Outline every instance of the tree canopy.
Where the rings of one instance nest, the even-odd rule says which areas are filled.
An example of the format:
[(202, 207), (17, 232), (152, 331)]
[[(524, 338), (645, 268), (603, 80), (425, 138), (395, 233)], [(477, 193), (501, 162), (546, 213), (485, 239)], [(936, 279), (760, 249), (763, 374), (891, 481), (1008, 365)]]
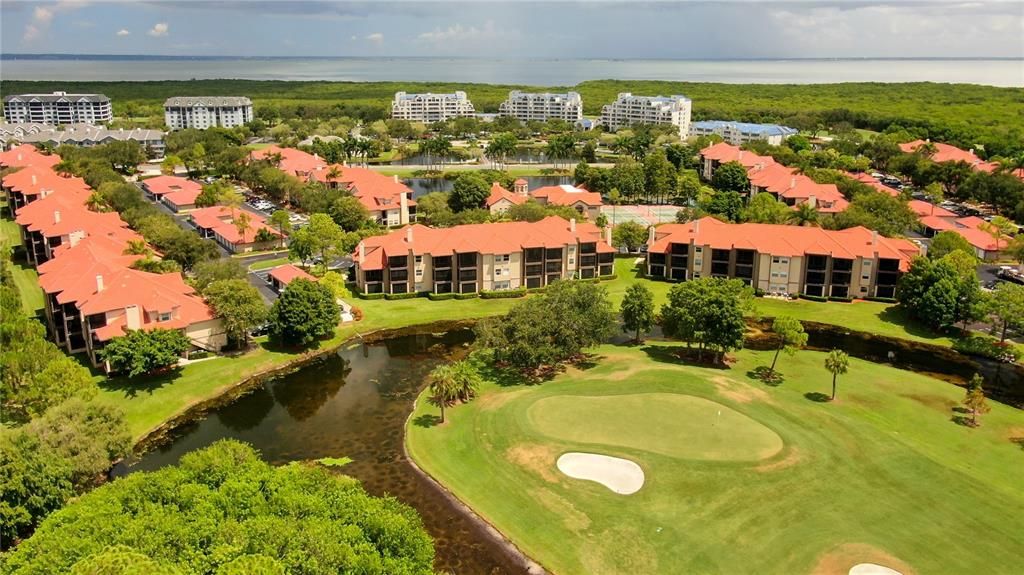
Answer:
[(454, 213), (481, 207), (490, 194), (491, 185), (482, 175), (472, 172), (466, 172), (459, 175), (455, 180), (447, 202)]
[(129, 330), (126, 335), (113, 338), (100, 352), (101, 358), (110, 364), (112, 369), (117, 372), (123, 372), (132, 377), (153, 372), (176, 365), (180, 358), (191, 346), (187, 336), (181, 331), (174, 329), (154, 329), (149, 331), (139, 330)]
[(566, 280), (556, 282), (548, 286), (543, 294), (515, 304), (506, 316), (482, 320), (475, 329), (481, 346), (492, 350), (495, 360), (533, 376), (541, 375), (542, 370), (553, 368), (562, 362), (577, 358), (585, 349), (602, 343), (615, 329), (615, 315), (603, 286), (596, 283)]
[(332, 334), (340, 319), (338, 306), (335, 300), (335, 296), (331, 289), (309, 280), (300, 278), (291, 282), (271, 308), (269, 318), (271, 335), (283, 344), (305, 346), (325, 336)]
[(178, 465), (151, 472), (138, 472), (96, 489), (56, 512), (6, 558), (6, 572), (13, 574), (45, 572), (90, 572), (83, 567), (114, 563), (113, 554), (142, 567), (136, 572), (234, 573), (386, 573), (409, 575), (433, 573), (434, 545), (415, 511), (394, 499), (370, 497), (357, 482), (313, 464), (295, 463), (275, 468), (262, 461), (251, 446), (225, 439), (207, 448), (186, 454)]
[(938, 260), (920, 257), (914, 259), (908, 272), (900, 278), (896, 294), (900, 306), (908, 311), (911, 316), (934, 328), (948, 328), (959, 322), (969, 321), (980, 315), (981, 292), (978, 283), (973, 256), (956, 249)]
[(688, 345), (696, 343), (698, 350), (698, 361), (702, 361), (704, 349), (710, 349), (718, 362), (729, 351), (742, 347), (745, 328), (744, 313), (751, 305), (753, 291), (740, 280), (702, 277), (674, 285), (668, 293), (668, 302), (661, 307), (662, 328), (667, 336), (685, 341)]

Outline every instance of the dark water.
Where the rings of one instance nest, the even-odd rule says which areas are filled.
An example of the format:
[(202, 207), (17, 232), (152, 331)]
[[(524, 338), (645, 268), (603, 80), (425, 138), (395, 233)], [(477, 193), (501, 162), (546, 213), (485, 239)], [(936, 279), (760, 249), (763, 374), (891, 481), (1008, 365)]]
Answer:
[[(413, 197), (416, 198), (432, 192), (449, 192), (453, 189), (454, 180), (442, 178), (432, 178), (415, 177), (402, 180), (406, 185), (413, 190)], [(568, 184), (572, 184), (572, 178), (569, 176), (525, 176), (524, 179), (528, 182), (528, 186), (530, 190), (545, 186)]]
[(234, 438), (251, 444), (272, 464), (326, 457), (349, 457), (354, 460), (341, 471), (360, 480), (369, 493), (376, 495), (390, 494), (417, 509), (434, 540), (437, 552), (436, 569), (456, 573), (516, 573), (524, 571), (491, 536), (455, 508), (432, 483), (417, 474), (403, 454), (404, 424), (429, 371), (440, 362), (461, 357), (473, 335), (468, 329), (441, 335), (411, 335), (368, 346), (354, 345), (295, 373), (266, 383), (249, 395), (180, 430), (172, 440), (128, 465), (123, 464), (114, 469), (115, 476), (175, 464), (184, 453), (207, 446), (221, 438)]

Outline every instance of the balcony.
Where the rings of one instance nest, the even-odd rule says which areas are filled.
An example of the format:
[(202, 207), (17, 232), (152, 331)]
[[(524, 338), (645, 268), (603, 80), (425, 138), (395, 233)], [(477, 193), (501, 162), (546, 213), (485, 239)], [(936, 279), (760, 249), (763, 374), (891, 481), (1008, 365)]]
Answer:
[(475, 282), (477, 279), (477, 269), (466, 269), (464, 270), (459, 270), (458, 277), (460, 282)]
[(562, 263), (559, 261), (548, 261), (545, 265), (545, 272), (549, 274), (555, 273), (560, 274), (562, 271)]

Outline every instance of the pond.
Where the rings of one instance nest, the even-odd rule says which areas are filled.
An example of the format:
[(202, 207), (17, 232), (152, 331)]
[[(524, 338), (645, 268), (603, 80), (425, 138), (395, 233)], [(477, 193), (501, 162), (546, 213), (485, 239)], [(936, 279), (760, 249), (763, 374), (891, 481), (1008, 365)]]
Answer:
[[(454, 182), (453, 179), (414, 177), (405, 179), (402, 181), (413, 190), (413, 197), (416, 198), (431, 192), (447, 192), (452, 190)], [(524, 176), (530, 190), (545, 186), (568, 184), (572, 184), (572, 178), (569, 176)]]
[(417, 509), (434, 540), (437, 552), (436, 570), (458, 573), (519, 573), (525, 570), (494, 536), (467, 516), (432, 483), (413, 469), (403, 452), (404, 424), (430, 370), (440, 362), (463, 357), (472, 338), (471, 330), (460, 330), (447, 333), (403, 336), (379, 344), (350, 346), (294, 373), (266, 382), (252, 393), (213, 412), (207, 418), (179, 429), (170, 441), (135, 460), (121, 464), (114, 471), (114, 476), (176, 464), (182, 455), (223, 438), (233, 438), (252, 444), (268, 462), (275, 464), (326, 457), (350, 457), (354, 461), (342, 468), (342, 472), (360, 480), (368, 492), (375, 495), (391, 495)]

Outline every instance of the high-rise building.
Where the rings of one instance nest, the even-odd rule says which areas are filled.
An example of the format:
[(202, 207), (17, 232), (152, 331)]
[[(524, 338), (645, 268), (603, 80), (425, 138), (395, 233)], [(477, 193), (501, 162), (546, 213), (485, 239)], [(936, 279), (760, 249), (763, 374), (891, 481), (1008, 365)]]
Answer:
[(573, 123), (582, 119), (583, 107), (582, 98), (577, 92), (559, 93), (532, 93), (515, 90), (510, 92), (508, 99), (500, 104), (499, 109), (500, 115), (511, 116), (523, 121), (545, 121), (549, 119), (559, 119)]
[(205, 129), (216, 126), (229, 128), (246, 124), (254, 119), (252, 101), (246, 97), (171, 97), (164, 104), (166, 126), (173, 130), (190, 128), (199, 129)]
[(475, 109), (464, 91), (457, 91), (453, 93), (436, 94), (432, 93), (421, 93), (415, 94), (403, 92), (396, 92), (392, 105), (392, 118), (431, 123), (463, 116), (471, 116), (475, 114)]
[(691, 114), (691, 100), (682, 95), (674, 95), (669, 97), (657, 96), (635, 96), (628, 92), (619, 94), (615, 102), (603, 106), (602, 111), (601, 122), (608, 130), (616, 130), (638, 124), (669, 124), (677, 126), (681, 138), (688, 136)]
[(100, 124), (108, 122), (112, 119), (112, 107), (109, 98), (101, 94), (69, 94), (65, 92), (54, 92), (50, 94), (26, 94), (5, 96), (3, 100), (4, 117), (7, 123), (37, 123), (54, 125), (82, 123), (91, 124)]

